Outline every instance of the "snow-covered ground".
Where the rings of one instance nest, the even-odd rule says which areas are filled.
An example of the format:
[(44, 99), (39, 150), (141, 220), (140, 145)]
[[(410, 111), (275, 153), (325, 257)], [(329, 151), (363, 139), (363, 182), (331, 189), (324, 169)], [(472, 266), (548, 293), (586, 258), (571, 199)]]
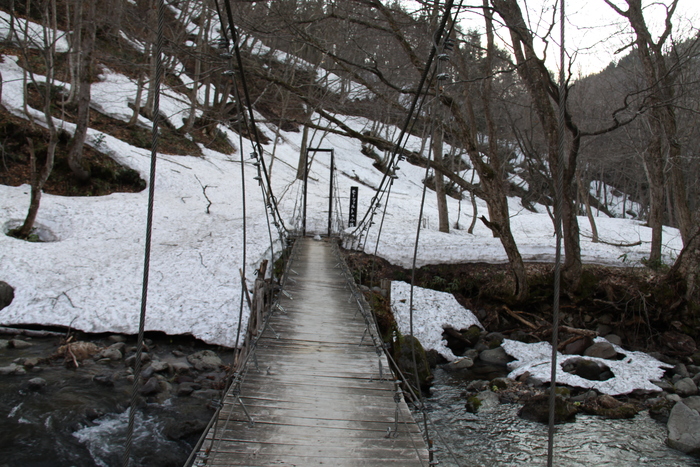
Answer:
[[(155, 194), (155, 211), (146, 328), (174, 334), (189, 333), (209, 343), (234, 346), (241, 298), (240, 269), (244, 270), (249, 281), (260, 261), (271, 256), (266, 211), (256, 177), (257, 170), (248, 156), (253, 150), (247, 139), (240, 148), (237, 134), (222, 128), (236, 148), (236, 154), (223, 154), (202, 147), (203, 157), (159, 155)], [(0, 234), (0, 279), (15, 288), (14, 302), (0, 312), (0, 325), (35, 324), (70, 326), (84, 331), (134, 333), (138, 330), (146, 223), (147, 191), (135, 194), (116, 194), (100, 197), (63, 197), (44, 194), (36, 225), (50, 242), (29, 243)], [(376, 227), (370, 230), (364, 249), (403, 267), (411, 266), (424, 171), (404, 162), (393, 186), (381, 235)], [(472, 235), (456, 228), (449, 234), (437, 232), (437, 208), (433, 193), (429, 192), (416, 265), (468, 262), (506, 262), (506, 256), (498, 240), (479, 221)], [(584, 262), (612, 265), (636, 265), (646, 256), (652, 232), (638, 221), (598, 218), (598, 230), (603, 243), (591, 243), (587, 218), (580, 218)], [(361, 152), (361, 143), (334, 134), (315, 135), (308, 147), (335, 149), (336, 191), (342, 216), (346, 220), (350, 186), (359, 186), (359, 218), (365, 213), (382, 176)], [(264, 147), (275, 194), (287, 227), (297, 226), (302, 184), (295, 179), (302, 133), (281, 132), (272, 161), (272, 143)], [(525, 261), (553, 261), (555, 240), (551, 220), (543, 208), (539, 214), (529, 213), (515, 199), (511, 200), (513, 231)], [(105, 69), (93, 87), (93, 108), (123, 121), (132, 115), (127, 103), (136, 96), (136, 84), (127, 77)], [(329, 154), (318, 152), (309, 173), (307, 232), (325, 234), (328, 216)], [(87, 143), (148, 178), (150, 152), (91, 129)], [(5, 232), (23, 220), (29, 205), (29, 186), (0, 186), (0, 224)], [(4, 56), (0, 68), (3, 78), (2, 104), (15, 115), (22, 116), (22, 73), (14, 57)], [(189, 98), (167, 87), (160, 107), (174, 126), (181, 126), (189, 111)], [(460, 226), (464, 229), (472, 220), (469, 201), (448, 200), (453, 225), (461, 208)], [(678, 231), (668, 228), (664, 233), (664, 256), (671, 261), (682, 247)], [(370, 128), (373, 122), (357, 117), (337, 117), (359, 132)], [(435, 327), (432, 297), (423, 302), (425, 325)], [(242, 205), (241, 163), (245, 174), (246, 209)], [(72, 133), (74, 125), (54, 118), (56, 125)], [(407, 147), (418, 151), (421, 141), (411, 136)], [(609, 244), (642, 241), (639, 247), (618, 247)], [(247, 220), (247, 245), (243, 245), (243, 217)], [(33, 119), (41, 124), (44, 115), (32, 109)], [(460, 323), (466, 318), (453, 309), (452, 317)], [(484, 202), (478, 201), (479, 216), (487, 212)], [(141, 125), (152, 123), (141, 116)], [(248, 257), (243, 265), (243, 246)], [(439, 326), (456, 323), (440, 322)]]

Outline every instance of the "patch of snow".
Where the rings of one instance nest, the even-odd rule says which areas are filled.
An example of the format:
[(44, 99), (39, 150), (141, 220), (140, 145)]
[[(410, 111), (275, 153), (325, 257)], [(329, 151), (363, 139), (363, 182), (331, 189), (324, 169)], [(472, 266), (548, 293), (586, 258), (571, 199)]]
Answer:
[[(576, 387), (594, 389), (604, 394), (615, 395), (627, 394), (637, 389), (652, 392), (658, 392), (662, 389), (651, 382), (661, 380), (666, 369), (673, 367), (661, 362), (643, 352), (629, 351), (612, 344), (616, 351), (625, 357), (620, 360), (612, 360), (574, 355), (564, 355), (557, 352), (557, 370), (556, 374), (557, 384), (563, 384)], [(511, 370), (508, 377), (514, 379), (526, 372), (543, 382), (551, 382), (552, 346), (547, 342), (528, 344), (506, 339), (502, 345), (505, 351), (516, 359), (508, 365)], [(605, 381), (592, 381), (564, 371), (563, 366), (570, 360), (575, 358), (589, 360), (601, 363), (609, 367), (614, 377)], [(608, 342), (605, 338), (597, 337), (594, 342)]]
[[(447, 346), (447, 342), (442, 336), (445, 327), (451, 327), (458, 330), (467, 329), (474, 325), (483, 328), (474, 314), (460, 305), (452, 294), (414, 286), (413, 295), (413, 334), (422, 344), (425, 350), (435, 350), (449, 361), (453, 361), (457, 358)], [(394, 280), (391, 287), (391, 304), (395, 319), (400, 332), (404, 335), (409, 335), (411, 331), (410, 322), (410, 284)]]
[[(14, 21), (14, 33), (13, 42), (20, 44), (25, 44), (29, 47), (39, 49), (45, 49), (51, 46), (52, 43), (45, 43), (43, 26), (32, 21), (28, 21), (20, 17), (11, 15), (9, 13), (0, 10), (0, 39), (7, 40), (10, 35), (10, 26), (12, 21)], [(64, 53), (68, 51), (69, 47), (65, 32), (60, 30), (50, 30), (49, 35), (52, 42), (57, 53)]]

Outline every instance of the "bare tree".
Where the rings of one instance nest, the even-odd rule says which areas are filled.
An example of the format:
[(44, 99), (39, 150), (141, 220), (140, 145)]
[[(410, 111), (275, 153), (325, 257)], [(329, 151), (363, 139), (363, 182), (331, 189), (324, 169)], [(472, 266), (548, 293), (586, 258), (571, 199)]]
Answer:
[(536, 54), (533, 32), (529, 29), (516, 0), (491, 0), (491, 4), (509, 29), (512, 51), (515, 57), (518, 72), (530, 96), (544, 136), (549, 167), (551, 172), (563, 171), (564, 177), (563, 207), (562, 218), (565, 259), (562, 274), (571, 289), (576, 290), (580, 282), (583, 267), (581, 259), (579, 228), (575, 203), (575, 178), (577, 160), (581, 139), (581, 134), (568, 112), (566, 116), (566, 127), (571, 140), (568, 147), (568, 156), (566, 162), (562, 168), (558, 158), (559, 148), (559, 136), (557, 103), (559, 99), (558, 87), (546, 67), (543, 59)]
[(79, 40), (77, 58), (79, 64), (78, 73), (79, 78), (76, 83), (78, 87), (77, 96), (78, 112), (75, 132), (69, 147), (67, 159), (70, 168), (77, 178), (82, 181), (87, 181), (90, 177), (90, 171), (82, 165), (82, 155), (90, 118), (91, 85), (94, 75), (94, 64), (93, 55), (96, 33), (96, 0), (88, 0), (76, 2), (76, 20), (75, 27)]
[(678, 0), (673, 0), (661, 5), (665, 7), (664, 30), (658, 38), (654, 39), (646, 23), (641, 0), (624, 0), (626, 9), (611, 0), (604, 1), (618, 14), (627, 19), (635, 34), (634, 46), (641, 62), (646, 88), (645, 96), (649, 110), (646, 120), (652, 137), (650, 145), (644, 154), (645, 167), (650, 185), (650, 210), (648, 223), (652, 230), (652, 241), (649, 261), (651, 266), (661, 264), (662, 229), (665, 198), (665, 168), (667, 161), (670, 167), (670, 190), (674, 205), (676, 218), (684, 243), (688, 241), (691, 234), (692, 221), (687, 198), (680, 143), (678, 139), (678, 127), (674, 105), (675, 101), (674, 81), (676, 74), (669, 70), (665, 49), (673, 31), (672, 19), (678, 4)]
[[(42, 190), (53, 169), (56, 149), (58, 142), (58, 131), (54, 124), (51, 112), (52, 99), (54, 92), (54, 82), (56, 47), (57, 36), (58, 32), (56, 4), (56, 0), (42, 0), (40, 3), (43, 31), (42, 43), (30, 44), (31, 38), (26, 30), (21, 46), (23, 51), (23, 65), (25, 70), (29, 70), (28, 55), (29, 46), (40, 48), (46, 71), (45, 83), (42, 87), (35, 78), (33, 73), (29, 72), (35, 88), (42, 94), (45, 123), (49, 132), (49, 139), (41, 162), (33, 141), (28, 139), (31, 167), (31, 182), (30, 203), (27, 215), (23, 224), (10, 234), (19, 238), (29, 238), (33, 231), (41, 200)], [(31, 9), (31, 0), (27, 0), (27, 14)]]

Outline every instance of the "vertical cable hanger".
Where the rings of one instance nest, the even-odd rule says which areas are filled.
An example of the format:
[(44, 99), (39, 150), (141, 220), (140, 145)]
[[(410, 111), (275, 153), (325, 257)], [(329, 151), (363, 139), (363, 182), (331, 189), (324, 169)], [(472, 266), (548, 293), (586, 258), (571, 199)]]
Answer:
[(134, 433), (136, 405), (141, 381), (141, 371), (147, 302), (153, 223), (154, 200), (157, 154), (159, 138), (160, 112), (159, 108), (160, 98), (160, 90), (163, 74), (162, 55), (163, 47), (165, 7), (164, 0), (159, 0), (157, 7), (157, 32), (155, 56), (156, 65), (155, 70), (151, 154), (147, 217), (141, 304), (135, 363), (134, 374), (127, 429), (127, 436), (123, 459), (123, 466), (128, 467), (131, 463), (131, 455)]
[(566, 109), (565, 54), (565, 0), (560, 0), (560, 34), (561, 38), (560, 51), (559, 89), (558, 104), (559, 115), (558, 124), (558, 148), (555, 191), (555, 221), (556, 243), (554, 278), (554, 300), (553, 304), (552, 345), (549, 404), (548, 437), (548, 444), (547, 467), (553, 467), (555, 420), (556, 386), (559, 318), (561, 283), (562, 216), (564, 183), (563, 179), (565, 144), (565, 113)]

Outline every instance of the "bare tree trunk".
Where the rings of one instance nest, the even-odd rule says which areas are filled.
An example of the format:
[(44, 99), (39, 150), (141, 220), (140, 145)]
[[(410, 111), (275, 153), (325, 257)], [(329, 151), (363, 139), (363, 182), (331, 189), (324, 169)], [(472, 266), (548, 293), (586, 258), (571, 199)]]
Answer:
[(140, 114), (141, 103), (144, 85), (145, 77), (143, 73), (139, 73), (139, 76), (137, 84), (137, 93), (135, 97), (134, 104), (133, 113), (128, 125), (133, 127), (138, 122), (138, 118)]
[(589, 197), (589, 191), (585, 185), (584, 185), (582, 176), (580, 171), (578, 171), (577, 176), (577, 183), (579, 195), (583, 201), (585, 206), (586, 214), (590, 224), (592, 233), (592, 243), (598, 243), (599, 239), (597, 227), (595, 221), (591, 208)]
[[(449, 233), (449, 218), (444, 179), (441, 173), (434, 171), (434, 179), (439, 221), (439, 231), (445, 233)], [(434, 131), (432, 142), (432, 146), (433, 160), (442, 165), (443, 159), (443, 130), (441, 124), (438, 122)]]
[[(205, 27), (200, 27), (197, 35), (195, 55), (195, 65), (193, 83), (190, 98), (191, 103), (190, 107), (190, 111), (184, 130), (187, 134), (193, 129), (195, 121), (198, 104), (199, 84), (201, 78), (202, 58), (204, 51), (203, 44)], [(204, 25), (208, 24), (209, 20), (209, 9), (205, 3), (202, 3), (202, 10), (203, 8), (201, 19)]]
[[(641, 0), (625, 0), (628, 8), (624, 10), (610, 0), (603, 0), (617, 13), (628, 20), (636, 36), (635, 47), (642, 66), (644, 77), (648, 90), (648, 104), (651, 110), (647, 120), (651, 128), (652, 142), (645, 154), (645, 166), (650, 186), (650, 210), (648, 223), (652, 230), (652, 243), (648, 263), (653, 267), (661, 263), (661, 251), (664, 204), (664, 164), (666, 159), (670, 165), (671, 192), (678, 226), (685, 245), (691, 235), (692, 223), (681, 158), (681, 147), (678, 140), (675, 110), (675, 73), (669, 73), (665, 51), (666, 43), (672, 32), (672, 17), (678, 4), (678, 0), (672, 0), (666, 11), (665, 28), (655, 42), (646, 24)], [(663, 151), (668, 151), (666, 156)]]
[(56, 23), (56, 4), (55, 0), (45, 2), (43, 13), (43, 36), (45, 47), (43, 52), (46, 69), (46, 85), (44, 97), (44, 106), (43, 110), (50, 136), (43, 165), (39, 171), (33, 141), (28, 139), (32, 169), (30, 204), (24, 223), (12, 234), (19, 238), (28, 238), (33, 229), (40, 205), (42, 190), (52, 171), (54, 164), (56, 147), (58, 142), (58, 133), (51, 114), (51, 101), (54, 78), (55, 36), (57, 30)]
[(87, 5), (82, 6), (87, 9), (85, 17), (81, 14), (80, 28), (81, 32), (80, 56), (80, 82), (78, 94), (78, 115), (76, 129), (69, 148), (67, 157), (69, 166), (77, 178), (82, 181), (88, 181), (91, 173), (82, 164), (82, 155), (90, 119), (91, 85), (93, 74), (93, 54), (96, 31), (95, 18), (95, 0), (87, 0)]
[(558, 117), (553, 105), (559, 98), (556, 85), (553, 81), (542, 59), (537, 56), (534, 47), (534, 40), (516, 0), (491, 0), (492, 5), (502, 18), (510, 30), (511, 43), (518, 66), (518, 72), (530, 95), (534, 108), (544, 132), (550, 169), (552, 174), (561, 169), (564, 173), (564, 184), (562, 220), (565, 260), (562, 270), (563, 277), (571, 289), (576, 290), (579, 286), (583, 267), (581, 259), (579, 229), (574, 202), (573, 183), (580, 139), (578, 130), (568, 116), (566, 124), (573, 137), (568, 157), (567, 167), (560, 167), (558, 158), (559, 148), (558, 142), (559, 138)]

